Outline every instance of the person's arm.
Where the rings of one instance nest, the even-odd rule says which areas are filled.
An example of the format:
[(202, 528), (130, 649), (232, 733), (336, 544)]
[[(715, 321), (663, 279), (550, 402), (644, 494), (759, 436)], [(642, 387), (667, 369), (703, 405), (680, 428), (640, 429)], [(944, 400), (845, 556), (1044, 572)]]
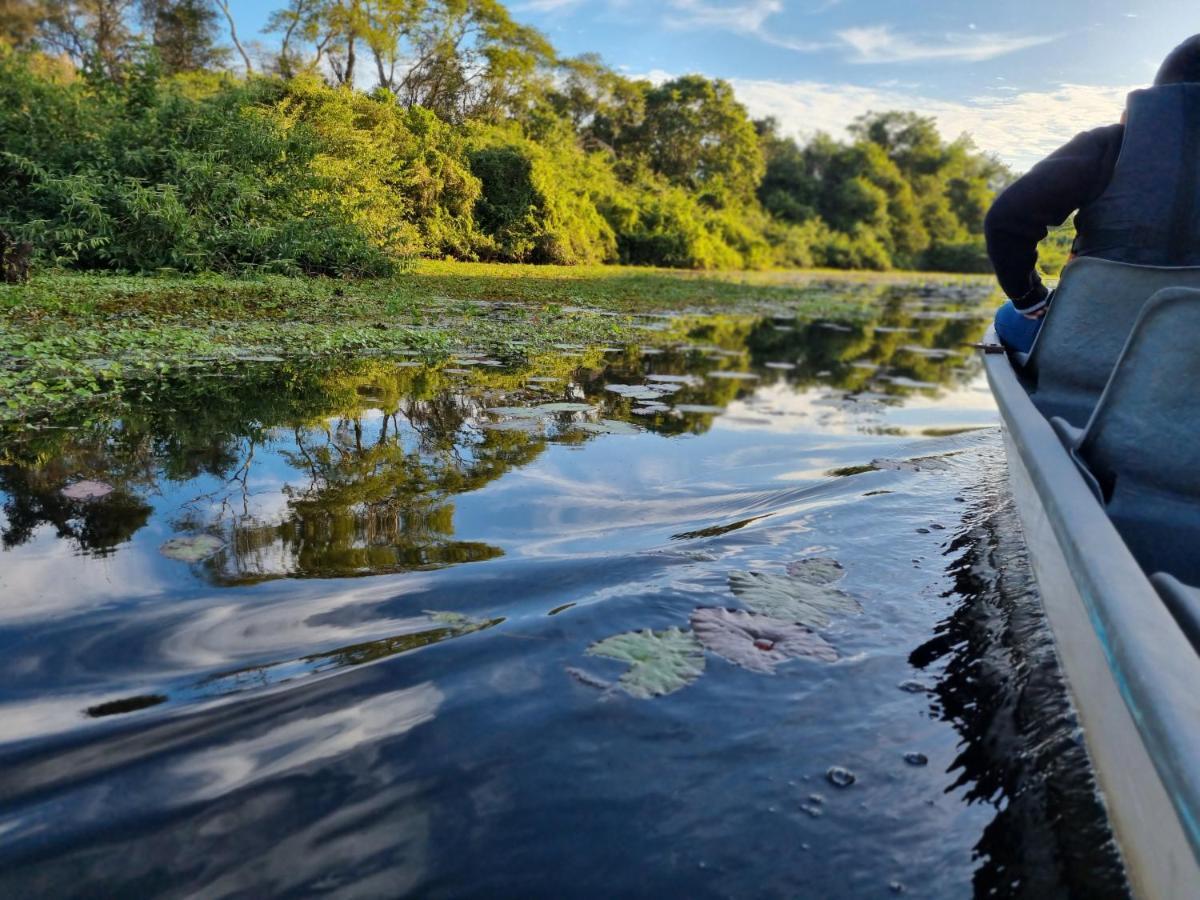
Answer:
[(1070, 214), (1099, 196), (1109, 184), (1123, 133), (1123, 126), (1115, 125), (1084, 132), (1040, 162), (997, 197), (985, 219), (984, 227), (988, 253), (1003, 291), (1023, 314), (1033, 314), (1044, 308), (1049, 293), (1036, 270), (1038, 243), (1047, 236), (1049, 227), (1061, 225)]

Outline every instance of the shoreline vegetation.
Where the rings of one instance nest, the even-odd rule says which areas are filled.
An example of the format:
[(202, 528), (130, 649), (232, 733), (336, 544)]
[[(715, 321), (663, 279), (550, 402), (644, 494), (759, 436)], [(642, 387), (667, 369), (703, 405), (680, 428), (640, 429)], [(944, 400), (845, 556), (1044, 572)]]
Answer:
[(0, 229), (32, 247), (34, 267), (116, 271), (376, 277), (392, 275), (416, 258), (574, 265), (613, 263), (707, 270), (833, 269), (990, 271), (981, 231), (986, 208), (1014, 175), (996, 158), (977, 149), (968, 135), (946, 140), (932, 118), (905, 111), (873, 111), (852, 123), (844, 140), (820, 133), (799, 142), (772, 119), (753, 120), (726, 81), (688, 74), (658, 82), (624, 76), (593, 55), (562, 58), (544, 35), (513, 20), (497, 0), (447, 0), (374, 4), (351, 0), (292, 0), (273, 14), (266, 41), (250, 54), (221, 46), (225, 25), (207, 0), (13, 0), (0, 38)]
[(443, 369), (456, 369), (465, 354), (516, 369), (565, 350), (679, 341), (691, 324), (705, 317), (765, 317), (852, 322), (866, 319), (889, 290), (956, 290), (977, 299), (995, 290), (985, 277), (930, 273), (764, 272), (699, 272), (612, 266), (566, 267), (418, 261), (402, 274), (384, 279), (350, 281), (313, 277), (139, 276), (53, 272), (38, 274), (25, 285), (0, 286), (0, 426), (24, 428), (78, 411), (78, 425), (103, 406), (149, 399), (156, 383), (179, 378), (231, 374), (254, 365), (309, 360), (348, 360), (354, 357), (408, 358)]

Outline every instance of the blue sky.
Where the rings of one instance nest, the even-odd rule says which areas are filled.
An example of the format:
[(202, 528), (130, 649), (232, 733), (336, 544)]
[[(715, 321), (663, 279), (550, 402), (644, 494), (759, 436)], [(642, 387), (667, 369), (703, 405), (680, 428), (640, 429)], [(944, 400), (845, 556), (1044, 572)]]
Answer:
[[(1022, 169), (1081, 129), (1117, 120), (1125, 92), (1150, 80), (1163, 56), (1183, 38), (1200, 31), (1200, 5), (1194, 0), (1011, 0), (976, 3), (929, 0), (516, 0), (508, 5), (515, 17), (544, 31), (566, 56), (594, 50), (623, 72), (657, 78), (693, 72), (729, 79), (754, 115), (776, 115), (787, 130), (802, 137), (818, 129), (837, 133), (856, 115), (868, 109), (909, 108), (935, 116), (948, 136), (969, 130), (980, 145)], [(269, 11), (281, 4), (272, 0), (235, 0), (240, 30), (246, 36), (271, 41), (258, 33)]]

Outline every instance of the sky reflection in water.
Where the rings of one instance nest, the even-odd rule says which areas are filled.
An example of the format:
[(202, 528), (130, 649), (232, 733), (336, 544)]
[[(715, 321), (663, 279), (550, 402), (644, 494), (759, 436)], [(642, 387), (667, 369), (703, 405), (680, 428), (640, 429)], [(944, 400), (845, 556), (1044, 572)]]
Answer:
[[(980, 335), (984, 310), (967, 289), (890, 295), (872, 322), (855, 325), (730, 317), (672, 321), (662, 347), (567, 350), (517, 369), (448, 363), (466, 375), (372, 359), (336, 367), (259, 366), (232, 383), (209, 379), (163, 388), (157, 401), (120, 421), (9, 439), (0, 458), (0, 732), (1, 886), (54, 890), (88, 882), (112, 893), (343, 891), (360, 895), (862, 895), (902, 884), (921, 896), (964, 896), (997, 862), (971, 856), (997, 810), (971, 796), (956, 760), (963, 724), (930, 703), (940, 664), (917, 669), (908, 657), (966, 597), (942, 555), (1001, 490), (996, 414), (966, 343)], [(765, 676), (709, 655), (703, 676), (669, 696), (642, 701), (568, 675), (583, 666), (598, 685), (616, 682), (624, 664), (586, 655), (592, 643), (635, 629), (686, 629), (694, 608), (742, 606), (729, 589), (731, 572), (785, 573), (788, 563), (814, 554), (839, 559), (860, 612), (819, 629), (840, 660), (790, 659)], [(66, 499), (61, 491), (81, 478), (112, 484), (114, 492), (89, 502)], [(162, 554), (166, 543), (206, 537), (191, 564)], [(835, 765), (856, 773), (854, 785), (838, 788), (824, 776)]]

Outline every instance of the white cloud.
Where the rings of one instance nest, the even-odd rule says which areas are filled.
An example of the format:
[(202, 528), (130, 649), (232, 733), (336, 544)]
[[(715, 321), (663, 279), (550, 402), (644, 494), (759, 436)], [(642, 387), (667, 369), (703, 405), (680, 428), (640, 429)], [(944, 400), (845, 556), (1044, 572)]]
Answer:
[(676, 28), (701, 28), (719, 30), (750, 36), (776, 46), (801, 52), (807, 52), (829, 48), (829, 43), (800, 40), (776, 34), (767, 27), (767, 20), (784, 9), (781, 0), (752, 0), (731, 4), (719, 4), (698, 0), (668, 0), (668, 6), (674, 11), (666, 16), (666, 25)]
[(576, 6), (580, 0), (525, 0), (514, 7), (518, 11), (549, 12), (553, 12)]
[(755, 117), (775, 116), (785, 132), (804, 138), (820, 130), (839, 136), (855, 117), (869, 111), (910, 110), (935, 117), (944, 136), (953, 137), (968, 131), (980, 148), (994, 153), (1018, 170), (1024, 170), (1072, 137), (1077, 132), (1118, 121), (1130, 86), (1097, 86), (1065, 84), (1048, 91), (1006, 92), (999, 90), (960, 102), (932, 98), (911, 90), (806, 81), (789, 82), (743, 79), (730, 79), (737, 95)]
[(976, 62), (990, 59), (1030, 47), (1042, 45), (1057, 39), (1057, 35), (1014, 35), (978, 32), (946, 34), (936, 38), (916, 37), (895, 33), (888, 25), (845, 29), (837, 33), (838, 38), (853, 51), (850, 61), (863, 64), (899, 63), (942, 60), (949, 61)]

